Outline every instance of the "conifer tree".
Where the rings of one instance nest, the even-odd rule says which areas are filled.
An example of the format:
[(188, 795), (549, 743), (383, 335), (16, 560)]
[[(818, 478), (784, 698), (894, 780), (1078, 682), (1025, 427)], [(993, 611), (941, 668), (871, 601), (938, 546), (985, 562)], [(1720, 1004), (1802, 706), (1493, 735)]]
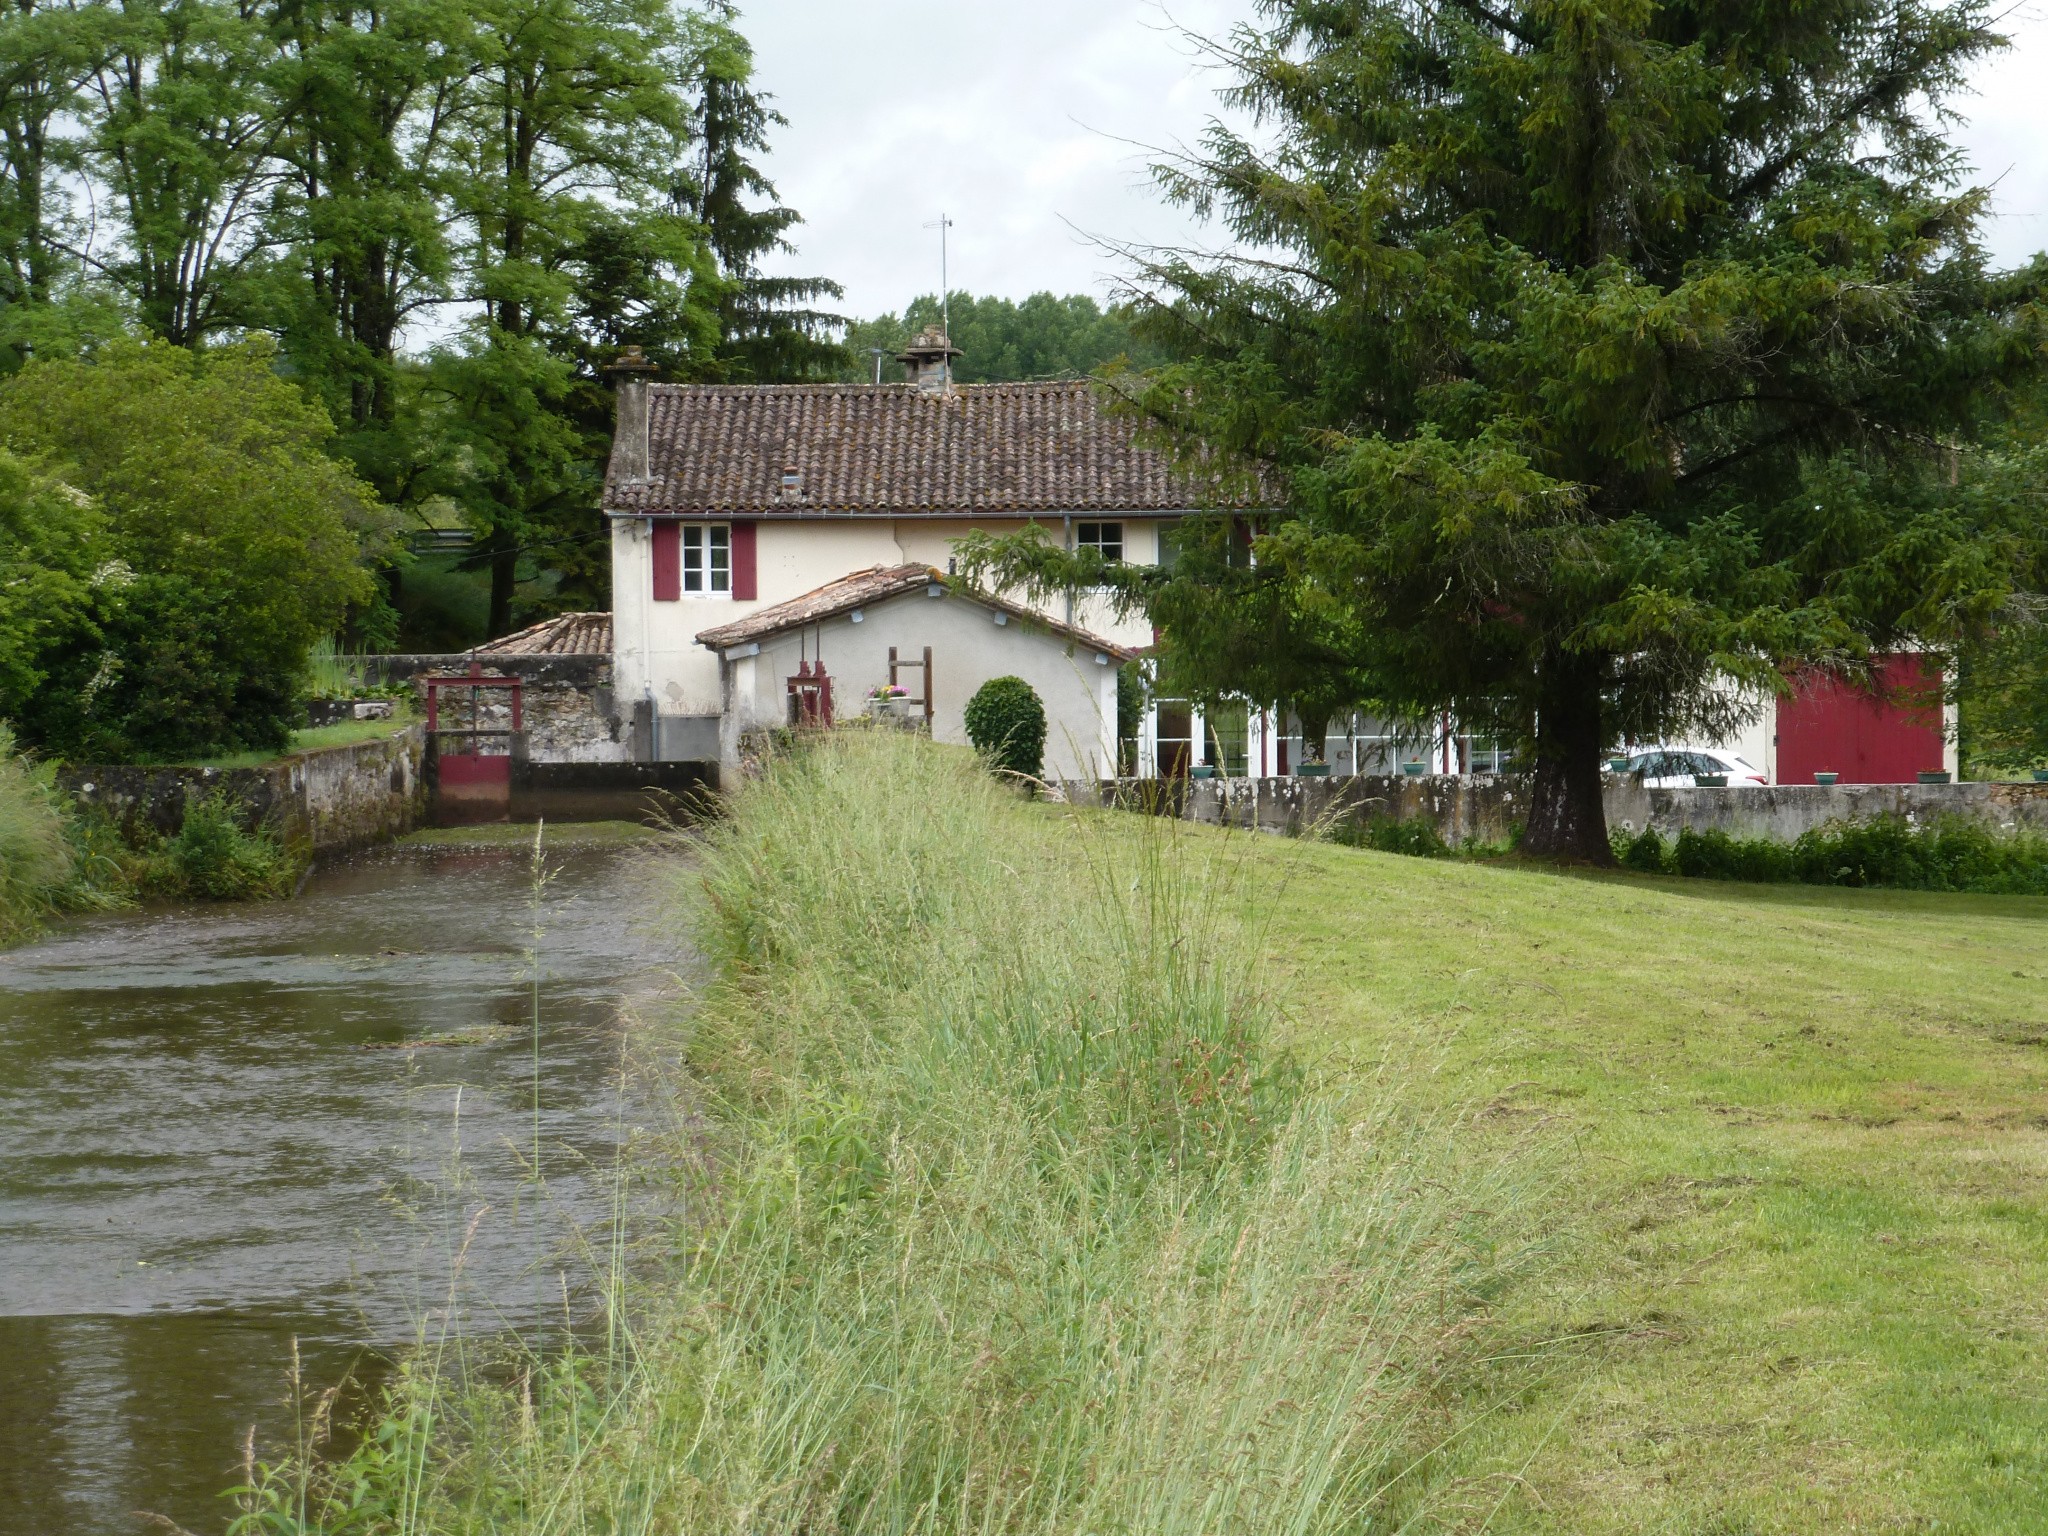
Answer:
[(715, 281), (695, 283), (692, 302), (714, 315), (718, 339), (714, 358), (697, 363), (698, 376), (744, 382), (787, 382), (829, 376), (845, 356), (832, 337), (842, 319), (815, 306), (842, 296), (840, 285), (821, 277), (770, 277), (761, 272), (762, 258), (793, 249), (788, 235), (802, 216), (778, 201), (775, 187), (751, 157), (767, 151), (769, 131), (788, 122), (753, 85), (753, 48), (735, 27), (736, 8), (726, 0), (715, 0), (704, 12), (688, 17), (683, 86), (693, 102), (690, 155), (676, 170), (675, 206), (701, 224), (716, 261)]
[(1875, 653), (1906, 643), (1942, 648), (1985, 628), (2035, 576), (2025, 504), (1973, 448), (2040, 360), (2042, 264), (2005, 276), (1988, 271), (1974, 234), (1984, 206), (1947, 137), (1950, 102), (1972, 64), (2003, 45), (1981, 0), (1496, 0), (1260, 0), (1258, 22), (1218, 45), (1249, 131), (1213, 126), (1199, 151), (1160, 170), (1168, 196), (1223, 223), (1246, 254), (1155, 258), (1140, 273), (1150, 332), (1186, 359), (1129, 391), (1133, 405), (1198, 474), (1270, 514), (1194, 530), (1172, 572), (1097, 571), (1020, 540), (975, 551), (981, 570), (1116, 585), (1214, 689), (1261, 687), (1256, 700), (1346, 693), (1413, 717), (1442, 711), (1522, 745), (1535, 770), (1525, 848), (1541, 855), (1608, 861), (1599, 772), (1611, 744), (1723, 729), (1734, 710), (1721, 677), (1769, 690), (1797, 663), (1855, 674)]

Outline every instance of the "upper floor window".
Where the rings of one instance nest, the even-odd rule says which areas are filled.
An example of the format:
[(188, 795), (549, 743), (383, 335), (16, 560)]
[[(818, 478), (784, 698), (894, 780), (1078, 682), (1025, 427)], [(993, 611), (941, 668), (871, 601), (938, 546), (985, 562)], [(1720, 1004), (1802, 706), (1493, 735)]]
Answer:
[(1077, 548), (1096, 551), (1105, 561), (1120, 562), (1124, 559), (1124, 525), (1120, 522), (1079, 522), (1077, 526)]
[(731, 535), (728, 525), (689, 525), (681, 529), (682, 588), (685, 593), (729, 593), (731, 589)]

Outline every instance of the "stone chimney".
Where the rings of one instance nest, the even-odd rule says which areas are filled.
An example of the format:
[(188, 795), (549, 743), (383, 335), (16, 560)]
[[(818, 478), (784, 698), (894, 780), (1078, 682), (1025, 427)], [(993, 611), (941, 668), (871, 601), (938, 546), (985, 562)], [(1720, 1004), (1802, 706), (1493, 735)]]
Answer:
[(936, 392), (950, 388), (952, 381), (951, 361), (962, 354), (938, 325), (930, 325), (897, 356), (899, 361), (906, 365), (908, 379), (922, 390)]
[(602, 370), (613, 380), (615, 396), (615, 427), (610, 469), (615, 478), (626, 481), (643, 480), (649, 478), (649, 417), (647, 383), (660, 369), (637, 344), (623, 347), (616, 359)]

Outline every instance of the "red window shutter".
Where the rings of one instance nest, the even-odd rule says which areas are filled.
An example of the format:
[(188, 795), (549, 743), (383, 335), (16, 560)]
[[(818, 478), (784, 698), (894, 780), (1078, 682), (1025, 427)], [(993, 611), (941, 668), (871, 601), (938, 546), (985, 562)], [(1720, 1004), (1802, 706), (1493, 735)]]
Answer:
[(679, 601), (681, 593), (680, 538), (679, 525), (673, 521), (655, 521), (651, 530), (652, 563), (653, 567), (652, 583), (653, 599), (660, 602)]
[(734, 600), (748, 601), (757, 600), (757, 524), (750, 522), (734, 522), (730, 531), (731, 595)]

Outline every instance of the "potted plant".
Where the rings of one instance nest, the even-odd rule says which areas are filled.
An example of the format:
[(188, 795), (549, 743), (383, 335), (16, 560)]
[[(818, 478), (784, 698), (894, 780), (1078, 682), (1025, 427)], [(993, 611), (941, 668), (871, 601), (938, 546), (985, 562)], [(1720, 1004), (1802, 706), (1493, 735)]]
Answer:
[(901, 721), (912, 718), (913, 712), (921, 707), (918, 701), (911, 696), (908, 689), (894, 684), (883, 684), (870, 689), (865, 696), (867, 711), (872, 719)]
[(1205, 764), (1193, 764), (1189, 770), (1190, 778), (1198, 780), (1206, 780), (1215, 778), (1218, 774), (1215, 765)]
[(1306, 757), (1295, 766), (1295, 775), (1299, 777), (1328, 777), (1330, 773), (1330, 766), (1327, 761), (1319, 757)]
[(1917, 779), (1920, 784), (1928, 785), (1949, 784), (1952, 776), (1945, 770), (1922, 770), (1917, 775)]
[(1401, 769), (1404, 776), (1413, 777), (1423, 776), (1427, 769), (1427, 764), (1419, 760), (1411, 760), (1402, 762)]
[(1695, 787), (1725, 788), (1728, 784), (1728, 775), (1724, 773), (1704, 773), (1695, 775)]
[(2032, 771), (2032, 780), (2036, 783), (2048, 783), (2048, 769), (2037, 768)]
[(1815, 784), (1821, 786), (1831, 786), (1837, 783), (1840, 774), (1834, 771), (1815, 771), (1814, 776)]

